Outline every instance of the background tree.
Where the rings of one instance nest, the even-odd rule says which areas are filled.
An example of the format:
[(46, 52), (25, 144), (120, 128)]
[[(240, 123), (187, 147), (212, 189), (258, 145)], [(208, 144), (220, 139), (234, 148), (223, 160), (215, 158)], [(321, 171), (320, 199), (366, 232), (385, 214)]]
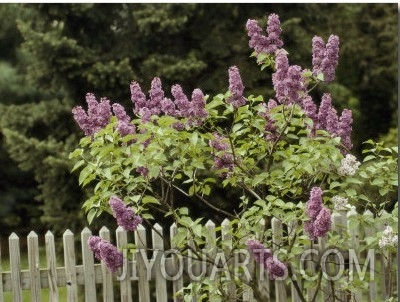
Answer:
[[(361, 141), (387, 133), (390, 126), (397, 126), (393, 112), (396, 107), (397, 91), (394, 87), (397, 77), (397, 6), (393, 4), (88, 4), (4, 4), (0, 6), (1, 24), (0, 43), (8, 46), (0, 51), (0, 77), (4, 78), (0, 85), (0, 125), (4, 143), (0, 158), (3, 168), (0, 189), (11, 197), (0, 204), (8, 213), (32, 205), (31, 198), (35, 197), (42, 212), (28, 212), (35, 220), (40, 216), (46, 227), (61, 231), (67, 226), (73, 229), (85, 223), (80, 210), (85, 193), (78, 187), (77, 177), (70, 174), (71, 164), (68, 155), (76, 146), (81, 133), (72, 118), (71, 108), (84, 103), (86, 92), (92, 92), (99, 98), (104, 96), (126, 105), (130, 104), (129, 82), (133, 80), (138, 81), (146, 91), (153, 76), (160, 76), (166, 91), (173, 84), (180, 83), (187, 94), (198, 86), (208, 95), (228, 88), (227, 68), (235, 64), (241, 69), (245, 86), (253, 91), (265, 94), (268, 74), (256, 72), (245, 29), (247, 19), (257, 19), (265, 25), (267, 14), (275, 12), (280, 15), (286, 43), (285, 48), (293, 52), (292, 62), (311, 67), (311, 38), (316, 31), (326, 40), (331, 32), (337, 34), (342, 39), (339, 67), (335, 81), (328, 89), (340, 110), (347, 106), (355, 112), (354, 149), (359, 150)], [(10, 162), (7, 155), (18, 164), (18, 168)], [(318, 98), (321, 92), (317, 90), (313, 93)]]

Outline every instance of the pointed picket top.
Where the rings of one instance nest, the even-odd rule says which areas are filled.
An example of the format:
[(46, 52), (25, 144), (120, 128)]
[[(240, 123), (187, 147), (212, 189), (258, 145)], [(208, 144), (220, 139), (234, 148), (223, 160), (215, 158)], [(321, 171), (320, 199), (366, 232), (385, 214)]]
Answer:
[(9, 237), (10, 240), (19, 240), (19, 237), (18, 236), (14, 231)]
[(210, 228), (215, 227), (215, 223), (211, 220), (208, 220), (206, 224), (204, 225), (208, 228)]
[(36, 232), (32, 231), (28, 234), (28, 236), (26, 237), (31, 238), (38, 238), (38, 236)]
[(68, 229), (64, 232), (63, 236), (73, 236), (74, 235), (72, 231), (69, 229)]
[(146, 230), (146, 228), (141, 224), (139, 224), (136, 230), (137, 231), (141, 231), (141, 232)]
[(45, 233), (45, 238), (54, 238), (54, 234), (49, 230)]
[(162, 226), (160, 224), (156, 223), (153, 227), (153, 228), (161, 233), (163, 230)]
[(224, 227), (229, 227), (230, 225), (230, 220), (226, 218), (222, 221), (221, 226)]
[(87, 234), (92, 235), (92, 231), (87, 227), (86, 227), (81, 231), (81, 235), (83, 235)]
[(105, 226), (104, 226), (100, 229), (99, 233), (109, 232), (109, 229)]
[(349, 211), (347, 213), (347, 217), (351, 217), (352, 216), (357, 215), (357, 212), (355, 207), (351, 207)]

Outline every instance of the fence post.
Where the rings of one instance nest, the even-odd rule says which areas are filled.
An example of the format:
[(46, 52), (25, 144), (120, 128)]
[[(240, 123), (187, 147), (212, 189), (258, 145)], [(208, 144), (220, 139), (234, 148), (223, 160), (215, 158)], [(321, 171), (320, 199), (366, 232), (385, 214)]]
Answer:
[[(113, 282), (113, 276), (111, 272), (109, 271), (104, 263), (101, 264), (102, 269), (103, 285), (103, 301), (106, 302), (110, 301), (114, 301)], [(99, 233), (100, 237), (105, 240), (110, 241), (110, 233), (108, 229), (104, 226), (100, 229)]]
[(67, 285), (66, 283), (67, 289), (67, 298), (68, 302), (77, 302), (78, 300), (77, 289), (77, 285), (76, 266), (75, 253), (74, 234), (68, 229), (63, 233), (64, 255), (65, 273), (66, 279)]
[(38, 242), (38, 238), (37, 234), (32, 230), (27, 237), (28, 251), (28, 260), (29, 266), (30, 278), (31, 302), (41, 302), (41, 294), (40, 271), (39, 253)]
[[(294, 285), (294, 282), (298, 282), (297, 283), (301, 290), (301, 285), (298, 279), (295, 271), (292, 266), (292, 268), (293, 276), (291, 282), (291, 290), (292, 302), (297, 302), (301, 301), (300, 298), (299, 294), (296, 289)], [(291, 241), (295, 240), (297, 224), (298, 224), (297, 220), (291, 220), (288, 225), (288, 237)], [(296, 257), (296, 261), (298, 261), (300, 257)]]
[(85, 227), (81, 233), (81, 242), (84, 277), (85, 298), (85, 302), (97, 301), (96, 295), (95, 278), (94, 265), (94, 261), (93, 252), (89, 248), (88, 244), (88, 240), (92, 233), (89, 228)]
[(49, 290), (49, 294), (50, 302), (58, 302), (59, 297), (58, 294), (57, 278), (57, 274), (56, 265), (57, 267), (55, 251), (54, 236), (49, 230), (45, 235), (46, 257), (47, 265)]
[[(359, 231), (358, 226), (356, 227), (350, 227), (350, 221), (352, 216), (357, 216), (357, 214), (356, 210), (353, 206), (347, 214), (347, 219), (348, 221), (347, 226), (349, 234), (350, 239), (349, 246), (349, 271), (353, 273), (352, 279), (353, 277), (354, 279), (354, 270), (355, 262), (354, 264), (352, 260), (350, 263), (350, 259), (353, 259), (353, 254), (357, 259), (357, 266), (358, 264), (358, 260), (360, 259), (359, 242), (360, 241), (359, 236)], [(360, 290), (356, 290), (354, 293), (354, 297), (353, 297), (355, 301), (362, 301), (362, 294)], [(354, 249), (354, 254), (352, 251), (350, 254), (350, 248), (353, 252)]]
[(11, 278), (13, 297), (13, 302), (23, 302), (22, 294), (22, 290), (20, 274), (21, 267), (20, 266), (20, 256), (19, 237), (14, 233), (12, 233), (9, 238), (9, 248), (10, 262)]

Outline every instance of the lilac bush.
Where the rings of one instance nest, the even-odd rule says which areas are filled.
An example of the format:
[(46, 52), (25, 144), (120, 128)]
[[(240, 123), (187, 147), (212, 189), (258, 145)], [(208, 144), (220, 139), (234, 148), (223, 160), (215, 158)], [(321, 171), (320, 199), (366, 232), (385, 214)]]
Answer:
[[(372, 198), (365, 195), (364, 183), (378, 187), (379, 196), (385, 199), (396, 190), (397, 150), (374, 146), (362, 164), (352, 153), (352, 114), (349, 108), (337, 113), (331, 94), (325, 93), (320, 101), (313, 98), (309, 91), (321, 82), (329, 83), (334, 80), (339, 54), (339, 38), (332, 34), (326, 43), (318, 36), (312, 38), (312, 70), (291, 64), (283, 45), (279, 16), (271, 13), (265, 33), (256, 20), (249, 20), (246, 25), (252, 55), (263, 71), (271, 72), (273, 95), (255, 96), (248, 92), (242, 81), (239, 68), (233, 64), (226, 73), (226, 91), (211, 98), (197, 87), (188, 98), (180, 84), (173, 84), (170, 92), (163, 91), (161, 78), (155, 77), (146, 96), (138, 82), (132, 81), (130, 85), (132, 109), (127, 110), (103, 97), (98, 103), (93, 94), (87, 94), (88, 111), (78, 106), (73, 109), (73, 116), (85, 135), (78, 149), (70, 154), (77, 160), (74, 170), (81, 169), (79, 181), (82, 186), (96, 182), (93, 196), (83, 205), (90, 221), (105, 211), (114, 216), (118, 225), (129, 231), (135, 231), (141, 222), (155, 222), (153, 212), (157, 210), (174, 221), (178, 228), (172, 244), (180, 254), (212, 265), (218, 251), (225, 250), (227, 244), (219, 237), (214, 239), (200, 218), (184, 204), (177, 205), (175, 198), (182, 196), (227, 219), (232, 252), (226, 260), (227, 269), (220, 271), (212, 283), (206, 276), (179, 291), (187, 299), (206, 297), (213, 301), (226, 301), (232, 298), (227, 290), (231, 282), (236, 283), (236, 298), (249, 287), (258, 301), (267, 299), (259, 287), (260, 271), (264, 269), (272, 280), (286, 280), (294, 286), (301, 301), (306, 301), (307, 288), (314, 287), (316, 294), (328, 288), (328, 295), (336, 295), (338, 290), (351, 294), (349, 288), (360, 288), (368, 281), (356, 279), (350, 282), (343, 276), (334, 288), (324, 277), (322, 264), (316, 263), (317, 282), (305, 279), (299, 261), (303, 244), (313, 246), (318, 241), (339, 249), (348, 248), (347, 238), (332, 228), (332, 217), (336, 211), (345, 211), (358, 204), (361, 199), (368, 202), (366, 206), (377, 209), (377, 218), (396, 223), (395, 218), (381, 215), (382, 206), (374, 206)], [(92, 236), (88, 243), (96, 258), (104, 262), (111, 271), (116, 271), (124, 261), (120, 250), (98, 237)], [(234, 255), (237, 250), (248, 251), (255, 265), (248, 278), (239, 268), (232, 265)], [(368, 241), (390, 248), (397, 244), (396, 235), (387, 231)], [(230, 201), (231, 207), (219, 207), (213, 200), (228, 192), (237, 192)], [(282, 224), (284, 232), (278, 242), (272, 234), (271, 222), (275, 218)], [(359, 214), (351, 216), (351, 224), (366, 218)], [(207, 249), (199, 248), (212, 241)], [(230, 281), (229, 276), (236, 276)]]

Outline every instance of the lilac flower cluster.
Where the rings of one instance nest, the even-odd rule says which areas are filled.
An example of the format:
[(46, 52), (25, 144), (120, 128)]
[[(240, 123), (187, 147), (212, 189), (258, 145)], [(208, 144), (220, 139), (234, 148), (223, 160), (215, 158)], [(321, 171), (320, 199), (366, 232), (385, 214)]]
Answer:
[(131, 119), (126, 113), (123, 107), (119, 103), (114, 103), (111, 107), (110, 101), (105, 98), (101, 98), (100, 102), (98, 102), (93, 94), (89, 93), (85, 95), (88, 106), (87, 114), (81, 106), (77, 106), (72, 109), (73, 117), (77, 123), (84, 132), (86, 136), (93, 136), (97, 132), (103, 128), (109, 123), (112, 116), (112, 111), (118, 120), (117, 127), (118, 132), (123, 136), (130, 134), (135, 133), (135, 126), (130, 123)]
[(312, 47), (313, 57), (312, 61), (313, 67), (313, 74), (317, 75), (321, 72), (324, 76), (324, 81), (328, 83), (334, 80), (335, 74), (335, 70), (338, 64), (339, 52), (339, 37), (335, 35), (331, 35), (328, 40), (326, 47), (322, 37), (314, 36), (312, 40)]
[(93, 136), (97, 132), (106, 126), (109, 122), (112, 115), (111, 110), (110, 101), (105, 98), (102, 98), (99, 103), (91, 92), (86, 95), (86, 100), (88, 107), (87, 114), (81, 106), (77, 106), (72, 109), (73, 116), (75, 120), (80, 127), (84, 132), (85, 136)]
[(338, 174), (342, 176), (353, 176), (356, 172), (358, 169), (361, 163), (357, 161), (356, 157), (354, 155), (348, 154), (341, 160), (341, 164), (339, 168), (338, 169)]
[(352, 147), (351, 136), (352, 129), (351, 125), (353, 121), (352, 118), (352, 114), (351, 110), (344, 109), (339, 119), (337, 113), (337, 112), (332, 105), (331, 97), (329, 93), (325, 93), (322, 98), (317, 117), (316, 124), (316, 129), (320, 129), (325, 130), (332, 134), (333, 136), (337, 136), (341, 138), (341, 142), (343, 145), (342, 153), (347, 154)]
[(113, 213), (114, 216), (117, 220), (117, 224), (122, 227), (127, 231), (133, 231), (137, 229), (138, 225), (142, 223), (142, 219), (139, 215), (135, 215), (132, 209), (131, 208), (126, 206), (122, 200), (115, 196), (112, 196), (109, 201), (109, 205), (111, 206)]
[(385, 230), (384, 230), (382, 238), (380, 239), (378, 243), (380, 248), (385, 249), (383, 248), (392, 247), (397, 247), (398, 243), (398, 235), (397, 235), (393, 232), (393, 228), (389, 226), (386, 226)]
[(152, 115), (160, 115), (162, 112), (167, 115), (171, 116), (188, 118), (188, 126), (200, 126), (209, 115), (205, 109), (205, 99), (204, 95), (200, 89), (196, 89), (193, 91), (191, 101), (188, 98), (184, 93), (181, 86), (177, 84), (172, 86), (171, 92), (175, 99), (174, 103), (170, 98), (164, 97), (164, 92), (162, 88), (161, 80), (156, 76), (152, 81), (151, 88), (149, 91), (150, 100), (146, 100), (146, 96), (142, 91), (139, 84), (136, 82), (131, 82), (131, 99), (134, 104), (134, 113), (141, 117), (142, 122), (150, 121)]
[(242, 82), (239, 70), (236, 66), (231, 66), (228, 71), (229, 77), (229, 91), (231, 92), (231, 96), (227, 99), (227, 103), (231, 104), (236, 108), (240, 107), (246, 104), (246, 100), (243, 96), (244, 86)]
[(283, 46), (283, 41), (279, 38), (282, 31), (280, 24), (279, 16), (275, 14), (271, 14), (268, 18), (267, 29), (267, 36), (264, 35), (262, 29), (256, 20), (248, 20), (246, 24), (246, 28), (250, 39), (249, 43), (249, 47), (254, 49), (257, 54), (262, 53), (272, 54), (276, 52), (275, 51)]
[(306, 221), (304, 227), (306, 232), (312, 241), (319, 237), (324, 237), (331, 228), (331, 215), (330, 210), (323, 206), (322, 199), (322, 189), (318, 187), (313, 187), (311, 190), (309, 199), (306, 206), (306, 212), (310, 220)]
[(272, 141), (276, 140), (277, 134), (277, 128), (275, 124), (275, 121), (271, 118), (270, 113), (271, 109), (275, 108), (277, 105), (276, 101), (272, 99), (270, 99), (266, 105), (264, 103), (265, 111), (266, 112), (260, 112), (260, 116), (264, 117), (266, 121), (265, 130), (266, 139)]
[(279, 103), (300, 103), (301, 100), (307, 92), (303, 72), (300, 66), (294, 65), (290, 66), (289, 63), (286, 52), (282, 50), (283, 51), (277, 51), (276, 55), (275, 64), (275, 71), (272, 75), (272, 80), (277, 99)]
[[(214, 139), (210, 140), (209, 144), (211, 148), (215, 149), (215, 151), (219, 152), (223, 151), (222, 155), (214, 155), (214, 168), (217, 169), (228, 169), (229, 174), (233, 171), (234, 165), (234, 158), (232, 154), (226, 152), (230, 147), (229, 143), (228, 143), (226, 138), (222, 136), (217, 133), (213, 133)], [(223, 173), (222, 176), (228, 176), (228, 173)]]
[(272, 255), (271, 250), (267, 249), (262, 243), (255, 239), (251, 239), (247, 241), (247, 246), (250, 251), (254, 257), (255, 261), (261, 265), (268, 271), (271, 280), (285, 276), (287, 273), (287, 266), (282, 262)]
[(107, 241), (103, 239), (98, 236), (90, 236), (88, 240), (88, 244), (91, 251), (92, 250), (96, 259), (103, 261), (104, 263), (111, 272), (115, 272), (119, 268), (123, 266), (123, 256), (121, 252), (117, 248)]

